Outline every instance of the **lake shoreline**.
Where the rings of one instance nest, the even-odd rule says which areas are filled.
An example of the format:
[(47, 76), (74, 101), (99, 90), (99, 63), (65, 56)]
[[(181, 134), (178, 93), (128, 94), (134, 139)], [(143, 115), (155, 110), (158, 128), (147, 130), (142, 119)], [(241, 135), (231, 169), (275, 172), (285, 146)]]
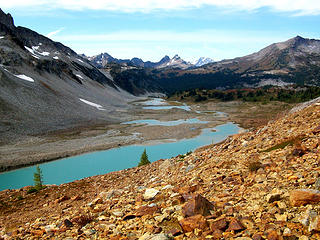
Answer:
[[(5, 169), (0, 169), (0, 174), (3, 173), (15, 170), (26, 167), (35, 166), (39, 164), (45, 163), (58, 160), (65, 158), (77, 156), (84, 154), (113, 149), (125, 146), (145, 144), (152, 141), (160, 143), (163, 143), (174, 140), (172, 139), (165, 139), (161, 140), (157, 139), (152, 139), (145, 141), (144, 141), (140, 139), (133, 139), (129, 141), (127, 141), (124, 139), (121, 141), (120, 139), (118, 143), (106, 143), (107, 145), (106, 146), (96, 145), (83, 149), (79, 149), (71, 151), (60, 152), (57, 151), (53, 153), (48, 153), (45, 157), (44, 159), (40, 159), (38, 160), (35, 156), (35, 160), (31, 162), (19, 164), (17, 165), (1, 167)], [(192, 134), (189, 138), (195, 137), (201, 133), (199, 130), (199, 134)], [(176, 138), (175, 141), (179, 141), (183, 138)], [(129, 138), (131, 137), (135, 137), (133, 136), (129, 136)], [(123, 138), (126, 138), (124, 135)], [(59, 141), (57, 141), (58, 145)], [(201, 130), (203, 130), (202, 127)]]
[[(97, 151), (45, 163), (39, 165), (45, 178), (44, 183), (49, 185), (56, 184), (57, 185), (74, 181), (88, 177), (122, 170), (137, 166), (142, 152), (146, 149), (150, 162), (155, 162), (161, 159), (167, 159), (185, 154), (185, 153), (195, 151), (200, 147), (223, 141), (230, 136), (241, 132), (241, 128), (236, 124), (229, 122), (216, 126), (214, 131), (210, 128), (201, 129), (201, 134), (191, 138), (185, 138), (175, 141), (148, 141), (141, 144), (135, 144), (107, 150), (103, 151)], [(33, 185), (32, 177), (34, 172), (34, 167), (27, 167), (13, 171), (5, 172), (0, 175), (0, 190), (8, 189), (17, 189), (27, 185)]]
[[(203, 121), (209, 121), (209, 124), (185, 124), (174, 126), (149, 126), (141, 124), (126, 125), (126, 124), (104, 124), (75, 128), (68, 130), (64, 130), (63, 133), (57, 131), (45, 136), (32, 136), (15, 143), (0, 146), (0, 173), (48, 162), (92, 152), (107, 150), (121, 146), (125, 146), (144, 143), (157, 140), (161, 142), (171, 139), (180, 140), (184, 138), (191, 138), (199, 135), (202, 129), (209, 128), (228, 122), (233, 122), (244, 128), (248, 128), (254, 125), (248, 117), (243, 117), (240, 115), (248, 116), (248, 112), (253, 112), (256, 104), (243, 104), (238, 107), (239, 103), (220, 103), (211, 102), (204, 104), (191, 105), (192, 111), (185, 111), (181, 109), (173, 109), (157, 111), (138, 108), (129, 114), (136, 116), (129, 120), (150, 119), (155, 119), (161, 121), (172, 121), (182, 119), (197, 118)], [(216, 121), (212, 121), (212, 114), (200, 114), (195, 111), (197, 110), (205, 112), (207, 110), (220, 111), (228, 114)], [(262, 115), (264, 121), (269, 120)], [(270, 106), (261, 106), (267, 109)], [(245, 108), (247, 112), (242, 112)], [(257, 116), (252, 114), (252, 118)], [(273, 117), (277, 113), (273, 113)]]
[[(59, 140), (52, 142), (48, 139), (41, 143), (43, 145), (47, 145), (48, 152), (40, 154), (34, 154), (35, 150), (32, 145), (37, 145), (37, 142), (24, 147), (25, 152), (18, 154), (13, 160), (19, 159), (21, 161), (16, 161), (17, 164), (4, 166), (0, 169), (0, 173), (6, 172), (43, 163), (49, 162), (61, 159), (98, 151), (108, 150), (124, 146), (146, 144), (153, 142), (163, 143), (174, 140), (178, 141), (182, 139), (187, 139), (195, 137), (201, 134), (202, 130), (208, 128), (212, 128), (228, 121), (216, 121), (215, 123), (201, 124), (183, 124), (175, 126), (150, 126), (139, 124), (130, 126), (118, 124), (116, 128), (115, 125), (112, 130), (115, 132), (113, 136), (109, 136), (97, 135), (88, 137), (84, 137), (80, 139), (71, 139), (69, 142), (65, 140)], [(72, 150), (65, 146), (65, 151), (57, 146), (63, 143), (72, 147)], [(124, 131), (124, 129), (131, 134), (126, 136), (124, 135), (118, 135), (120, 130)], [(78, 140), (84, 143), (82, 144), (74, 144), (72, 143)], [(159, 135), (166, 136), (169, 130), (170, 134), (165, 137), (159, 138)], [(95, 138), (102, 138), (96, 142), (92, 141)], [(136, 130), (140, 131), (140, 134), (134, 134)], [(7, 149), (12, 149), (16, 144)], [(84, 144), (91, 142), (89, 145)], [(23, 159), (23, 155), (27, 157)], [(20, 144), (25, 146), (25, 143)], [(106, 127), (110, 127), (107, 124)]]

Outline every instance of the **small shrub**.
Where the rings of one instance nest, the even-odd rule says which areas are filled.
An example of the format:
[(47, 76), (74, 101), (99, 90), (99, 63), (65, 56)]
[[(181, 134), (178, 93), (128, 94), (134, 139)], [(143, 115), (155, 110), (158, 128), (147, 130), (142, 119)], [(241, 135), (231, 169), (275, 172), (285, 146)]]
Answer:
[(248, 168), (250, 172), (255, 172), (260, 168), (263, 166), (259, 161), (252, 161), (248, 163)]
[(265, 150), (261, 151), (262, 152), (269, 152), (280, 149), (284, 149), (285, 147), (289, 145), (293, 145), (293, 140), (288, 140), (290, 141), (287, 141), (277, 144), (276, 145), (269, 148)]
[(185, 155), (178, 155), (179, 159), (178, 157), (177, 162), (183, 162), (185, 157)]
[(5, 207), (9, 206), (8, 205), (7, 203), (2, 200), (0, 200), (0, 206)]
[(37, 192), (39, 191), (35, 188), (30, 188), (27, 192), (27, 194), (31, 194), (32, 193)]
[(36, 172), (34, 174), (34, 187), (37, 191), (43, 189), (43, 182), (42, 177), (43, 179), (42, 172), (39, 166), (36, 167)]
[(189, 155), (192, 154), (192, 151), (188, 151), (186, 154), (187, 157)]
[(22, 200), (24, 198), (20, 195), (18, 195), (17, 198), (17, 200)]
[(147, 164), (150, 164), (150, 161), (148, 160), (148, 156), (146, 152), (146, 150), (145, 148), (141, 156), (140, 161), (138, 165), (139, 167)]

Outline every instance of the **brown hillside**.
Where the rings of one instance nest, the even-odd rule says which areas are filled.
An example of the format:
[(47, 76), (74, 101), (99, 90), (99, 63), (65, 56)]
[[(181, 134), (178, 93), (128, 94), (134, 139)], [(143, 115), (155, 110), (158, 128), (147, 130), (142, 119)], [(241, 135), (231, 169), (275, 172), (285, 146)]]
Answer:
[(320, 192), (316, 191), (320, 188), (320, 102), (314, 104), (278, 120), (269, 122), (266, 126), (254, 131), (233, 136), (223, 142), (205, 150), (195, 152), (187, 156), (178, 156), (172, 159), (160, 160), (149, 165), (93, 177), (58, 186), (49, 186), (38, 193), (26, 194), (27, 188), (16, 190), (8, 190), (0, 192), (0, 239), (161, 239), (236, 239), (240, 240), (259, 239), (320, 239)]

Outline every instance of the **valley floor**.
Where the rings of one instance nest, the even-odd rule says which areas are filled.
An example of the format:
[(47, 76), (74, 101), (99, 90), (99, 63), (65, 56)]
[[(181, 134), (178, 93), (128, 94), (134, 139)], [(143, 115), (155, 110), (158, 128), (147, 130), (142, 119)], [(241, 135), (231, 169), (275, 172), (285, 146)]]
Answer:
[[(181, 109), (159, 110), (149, 110), (137, 105), (128, 113), (129, 117), (128, 120), (148, 119), (154, 119), (162, 121), (170, 121), (182, 119), (198, 118), (200, 120), (209, 122), (206, 124), (183, 124), (175, 126), (160, 126), (116, 124), (103, 124), (81, 127), (35, 136), (26, 136), (12, 143), (4, 144), (0, 145), (0, 170), (7, 170), (49, 161), (93, 151), (104, 150), (121, 146), (134, 144), (145, 143), (149, 141), (164, 141), (168, 139), (180, 139), (193, 137), (200, 134), (202, 128), (206, 128), (213, 127), (226, 122), (234, 122), (246, 129), (261, 125), (292, 107), (292, 105), (281, 103), (270, 103), (265, 105), (258, 103), (230, 102), (210, 102), (194, 104), (190, 103), (191, 111), (186, 111)], [(213, 111), (217, 111), (227, 113), (224, 116), (217, 117)]]

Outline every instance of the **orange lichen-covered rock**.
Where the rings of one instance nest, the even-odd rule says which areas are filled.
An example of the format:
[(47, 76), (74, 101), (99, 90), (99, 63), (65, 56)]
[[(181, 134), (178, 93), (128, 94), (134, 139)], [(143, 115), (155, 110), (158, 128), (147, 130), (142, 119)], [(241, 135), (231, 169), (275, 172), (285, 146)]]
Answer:
[(228, 229), (225, 231), (240, 231), (245, 229), (245, 228), (239, 220), (235, 218), (234, 218), (230, 221)]
[(193, 216), (190, 217), (186, 218), (185, 218), (179, 221), (179, 222), (181, 226), (185, 233), (186, 232), (190, 232), (197, 228), (203, 230), (205, 230), (208, 226), (206, 219), (201, 215), (197, 215)]
[(225, 230), (227, 228), (228, 224), (225, 217), (217, 219), (216, 219), (213, 221), (209, 221), (210, 228), (212, 231), (221, 230)]
[(200, 195), (201, 194), (196, 194), (185, 204), (182, 210), (184, 215), (188, 217), (190, 216), (194, 216), (195, 215), (200, 214), (204, 216), (210, 215), (210, 210), (214, 210), (215, 209), (214, 204), (209, 201), (205, 198)]
[(308, 204), (315, 204), (320, 202), (320, 191), (309, 189), (300, 189), (298, 190), (294, 190), (290, 192), (290, 202), (292, 206), (300, 206)]

